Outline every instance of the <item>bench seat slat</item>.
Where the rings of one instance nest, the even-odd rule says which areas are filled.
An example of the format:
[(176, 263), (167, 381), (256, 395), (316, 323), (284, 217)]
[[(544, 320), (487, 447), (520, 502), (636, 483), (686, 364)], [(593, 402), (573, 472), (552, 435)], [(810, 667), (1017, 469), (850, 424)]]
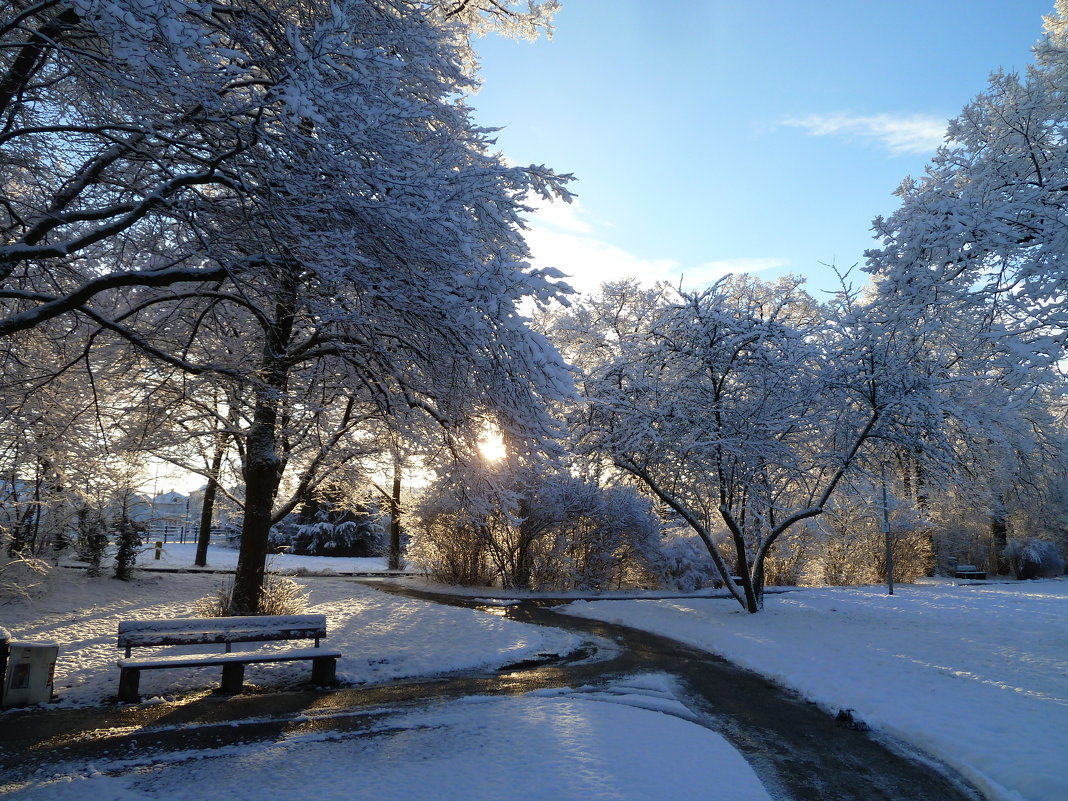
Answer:
[(118, 645), (131, 647), (194, 644), (211, 644), (233, 642), (263, 642), (281, 640), (322, 638), (326, 636), (325, 628), (272, 630), (262, 628), (246, 630), (229, 630), (224, 632), (204, 631), (177, 631), (155, 634), (144, 632), (119, 636)]
[(148, 659), (117, 659), (117, 666), (124, 669), (145, 670), (184, 667), (219, 666), (230, 664), (246, 664), (258, 662), (272, 662), (291, 661), (322, 658), (341, 658), (341, 651), (334, 649), (308, 648), (266, 653), (262, 651), (236, 652), (217, 654), (169, 655)]
[(159, 621), (121, 621), (118, 627), (118, 647), (131, 647), (165, 645), (268, 641), (276, 640), (321, 638), (326, 636), (326, 615), (288, 615), (284, 616), (249, 616), (218, 618), (189, 618)]
[(263, 627), (264, 628), (326, 626), (326, 617), (322, 614), (303, 615), (253, 616), (175, 618), (168, 620), (135, 620), (121, 621), (118, 627), (119, 633), (147, 630), (152, 631), (162, 631), (183, 630), (193, 627), (204, 627), (216, 629)]

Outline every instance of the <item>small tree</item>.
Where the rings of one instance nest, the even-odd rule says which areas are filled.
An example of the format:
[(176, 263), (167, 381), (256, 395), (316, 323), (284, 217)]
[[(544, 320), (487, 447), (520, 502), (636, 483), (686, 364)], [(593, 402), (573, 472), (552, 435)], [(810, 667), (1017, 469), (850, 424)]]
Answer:
[(105, 516), (101, 511), (86, 504), (82, 504), (76, 514), (77, 533), (75, 542), (78, 558), (89, 564), (88, 575), (93, 576), (99, 576), (101, 572), (102, 561), (108, 545), (107, 526)]
[[(847, 325), (831, 325), (825, 311), (801, 290), (798, 278), (768, 284), (746, 277), (721, 281), (706, 291), (688, 293), (665, 286), (642, 292), (628, 285), (609, 286), (588, 315), (580, 311), (559, 326), (585, 322), (583, 347), (594, 363), (584, 387), (588, 405), (572, 416), (583, 450), (601, 455), (637, 479), (700, 537), (733, 596), (751, 613), (761, 608), (766, 562), (775, 543), (796, 524), (822, 513), (829, 499), (870, 438), (887, 430), (886, 400), (870, 381), (871, 366), (863, 361), (863, 347)], [(725, 528), (732, 555), (726, 556), (717, 539)], [(740, 575), (740, 586), (729, 578)]]
[(825, 513), (845, 478), (877, 469), (888, 447), (909, 452), (930, 472), (948, 472), (966, 449), (982, 442), (1014, 442), (1005, 432), (1026, 426), (1026, 410), (1044, 377), (1021, 371), (1019, 354), (1028, 342), (1005, 331), (987, 311), (964, 303), (931, 305), (923, 294), (888, 291), (864, 299), (847, 287), (821, 305), (801, 290), (801, 279), (790, 278), (768, 283), (742, 276), (724, 279), (706, 290), (690, 292), (664, 286), (642, 291), (631, 284), (605, 286), (603, 294), (553, 322), (553, 331), (568, 357), (575, 353), (588, 371), (582, 383), (586, 403), (572, 411), (571, 422), (582, 451), (634, 476), (699, 535), (732, 595), (750, 612), (759, 611), (772, 550), (792, 531)]
[(379, 513), (370, 506), (358, 503), (348, 506), (339, 500), (338, 494), (327, 491), (327, 495), (336, 499), (314, 498), (305, 504), (296, 523), (279, 525), (272, 530), (271, 545), (277, 548), (282, 547), (293, 553), (305, 555), (363, 557), (381, 555), (385, 549), (385, 534)]
[(116, 521), (114, 527), (116, 538), (116, 551), (114, 567), (114, 578), (122, 580), (130, 580), (147, 527), (144, 523), (132, 520), (125, 512)]

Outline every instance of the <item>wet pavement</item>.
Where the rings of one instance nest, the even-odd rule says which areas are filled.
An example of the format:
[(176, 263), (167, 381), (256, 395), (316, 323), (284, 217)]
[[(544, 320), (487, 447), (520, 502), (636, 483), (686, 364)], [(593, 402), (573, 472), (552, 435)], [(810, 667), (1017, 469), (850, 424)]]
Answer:
[[(800, 801), (962, 801), (982, 798), (943, 767), (885, 738), (835, 722), (833, 716), (763, 678), (706, 653), (656, 635), (621, 626), (562, 615), (541, 603), (525, 602), (508, 606), (483, 606), (475, 599), (428, 593), (404, 584), (374, 583), (377, 588), (416, 598), (479, 608), (523, 622), (558, 627), (582, 634), (593, 646), (566, 659), (512, 666), (493, 672), (470, 672), (423, 681), (319, 691), (280, 691), (257, 689), (229, 698), (208, 692), (172, 703), (63, 710), (8, 712), (0, 717), (0, 777), (10, 782), (52, 772), (50, 765), (77, 763), (105, 763), (131, 759), (150, 759), (153, 754), (263, 741), (323, 730), (357, 734), (394, 710), (471, 695), (515, 695), (550, 687), (601, 688), (635, 673), (662, 672), (676, 677), (686, 691), (682, 699), (699, 723), (721, 734), (747, 758), (773, 798)], [(722, 791), (730, 790), (712, 785), (709, 796)]]

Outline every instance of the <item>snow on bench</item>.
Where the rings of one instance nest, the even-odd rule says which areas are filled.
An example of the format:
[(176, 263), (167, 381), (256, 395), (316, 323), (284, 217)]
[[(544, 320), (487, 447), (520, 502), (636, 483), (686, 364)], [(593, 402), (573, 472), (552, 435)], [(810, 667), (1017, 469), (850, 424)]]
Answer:
[(986, 580), (986, 572), (978, 569), (976, 565), (958, 564), (954, 571), (954, 577), (963, 579)]
[[(125, 658), (117, 661), (120, 671), (119, 700), (134, 703), (139, 699), (138, 688), (141, 670), (210, 666), (222, 666), (221, 692), (229, 694), (240, 693), (244, 675), (244, 666), (249, 663), (312, 660), (312, 682), (323, 687), (335, 682), (336, 661), (341, 655), (339, 650), (319, 648), (319, 639), (326, 636), (326, 619), (324, 615), (288, 615), (284, 616), (255, 616), (123, 621), (118, 625), (118, 646), (125, 649)], [(145, 659), (130, 659), (131, 648), (177, 645), (225, 644), (225, 653), (182, 655), (161, 655)], [(280, 651), (232, 651), (232, 643), (281, 641), (313, 638), (315, 647)]]

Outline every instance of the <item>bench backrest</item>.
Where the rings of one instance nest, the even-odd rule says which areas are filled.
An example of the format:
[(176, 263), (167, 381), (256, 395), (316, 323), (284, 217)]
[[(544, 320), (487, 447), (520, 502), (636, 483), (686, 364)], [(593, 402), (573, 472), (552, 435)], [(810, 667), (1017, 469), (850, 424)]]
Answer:
[(268, 641), (298, 639), (318, 639), (326, 636), (326, 615), (287, 615), (283, 616), (253, 616), (124, 621), (118, 624), (118, 643), (119, 647)]

